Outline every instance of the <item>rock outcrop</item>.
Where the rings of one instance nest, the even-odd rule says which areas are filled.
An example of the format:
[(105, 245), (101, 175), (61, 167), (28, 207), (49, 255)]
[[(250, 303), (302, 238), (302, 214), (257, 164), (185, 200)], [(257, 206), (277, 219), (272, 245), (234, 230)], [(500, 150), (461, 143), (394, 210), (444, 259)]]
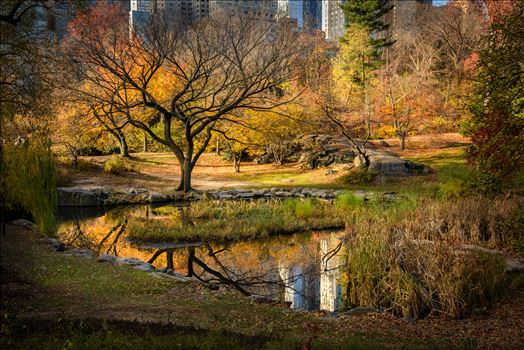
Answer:
[(221, 200), (246, 200), (266, 198), (267, 199), (279, 199), (295, 197), (299, 197), (304, 198), (309, 197), (325, 199), (334, 199), (339, 195), (344, 193), (346, 191), (338, 190), (311, 188), (293, 188), (289, 189), (283, 188), (273, 188), (269, 189), (239, 189), (220, 191), (214, 191), (205, 193), (205, 196), (210, 199)]
[(85, 188), (79, 187), (61, 187), (57, 188), (58, 196), (58, 205), (64, 207), (96, 207), (126, 204), (157, 203), (167, 202), (171, 201), (184, 199), (182, 195), (176, 192), (168, 193), (161, 193), (140, 188), (117, 189), (107, 186)]
[[(349, 164), (358, 168), (363, 163), (356, 148), (348, 140), (328, 135), (307, 135), (298, 139), (298, 143), (301, 147), (299, 162), (303, 169), (313, 169), (321, 167), (326, 167), (335, 164)], [(376, 175), (379, 180), (383, 180), (394, 177), (406, 177), (427, 174), (431, 170), (427, 167), (401, 158), (390, 152), (377, 149), (371, 144), (366, 144), (366, 154), (369, 158), (370, 162), (369, 171)], [(357, 141), (361, 145), (361, 141)]]

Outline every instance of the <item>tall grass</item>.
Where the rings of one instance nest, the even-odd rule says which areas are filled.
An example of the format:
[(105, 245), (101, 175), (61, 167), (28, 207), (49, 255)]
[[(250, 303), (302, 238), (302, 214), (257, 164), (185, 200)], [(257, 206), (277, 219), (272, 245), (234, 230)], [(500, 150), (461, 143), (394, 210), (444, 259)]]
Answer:
[[(311, 230), (318, 230), (344, 227), (344, 213), (334, 204), (314, 199), (289, 199), (284, 201), (258, 201), (254, 202), (240, 201), (222, 202), (214, 201), (203, 201), (192, 204), (190, 208), (182, 209), (173, 208), (171, 214), (165, 209), (158, 211), (159, 216), (150, 218), (134, 217), (129, 219), (129, 236), (142, 241), (195, 241), (204, 240), (227, 241), (250, 238), (262, 237)], [(187, 213), (182, 212), (187, 209)]]
[(348, 266), (348, 306), (369, 306), (387, 308), (397, 315), (422, 317), (432, 314), (444, 314), (454, 317), (461, 317), (468, 314), (476, 307), (488, 304), (502, 292), (505, 279), (505, 262), (501, 255), (486, 252), (470, 245), (487, 246), (499, 246), (516, 233), (512, 222), (519, 209), (524, 203), (523, 199), (491, 200), (481, 197), (459, 199), (454, 202), (423, 201), (416, 210), (403, 210), (403, 217), (389, 214), (388, 209), (381, 213), (375, 210), (361, 211), (349, 220), (347, 230)]
[(55, 168), (52, 155), (48, 146), (43, 144), (25, 142), (23, 145), (5, 145), (3, 151), (2, 188), (7, 202), (7, 206), (15, 209), (20, 208), (31, 214), (40, 232), (46, 235), (54, 235), (56, 231), (55, 211), (57, 203)]

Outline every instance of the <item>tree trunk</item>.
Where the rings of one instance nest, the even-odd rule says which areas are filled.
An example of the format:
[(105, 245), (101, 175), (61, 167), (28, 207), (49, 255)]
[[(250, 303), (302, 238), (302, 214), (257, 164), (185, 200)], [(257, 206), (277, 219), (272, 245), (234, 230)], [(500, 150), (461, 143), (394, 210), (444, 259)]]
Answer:
[(220, 155), (219, 140), (217, 136), (216, 141), (216, 151), (215, 149), (216, 155)]
[(191, 165), (191, 161), (190, 160), (186, 158), (186, 162), (185, 160), (184, 165), (183, 186), (183, 191), (185, 192), (189, 192), (192, 190), (191, 185), (191, 171), (192, 173)]
[(188, 247), (188, 254), (187, 273), (186, 277), (192, 277), (194, 274), (193, 264), (195, 255), (195, 248), (193, 245), (192, 247)]
[(168, 269), (174, 270), (174, 260), (173, 262), (174, 249), (173, 249), (166, 250), (167, 270)]
[(143, 145), (143, 152), (148, 152), (148, 142), (147, 133), (144, 132)]
[(179, 182), (176, 188), (177, 191), (181, 191), (184, 189), (184, 185), (185, 181), (184, 182), (185, 175), (184, 166), (184, 162), (180, 162), (179, 160), (180, 164), (180, 171)]
[(122, 157), (129, 158), (129, 150), (128, 146), (127, 141), (124, 134), (123, 133), (119, 133), (120, 152), (120, 154)]
[(406, 134), (404, 133), (402, 133), (399, 138), (400, 138), (400, 144), (401, 150), (404, 150), (405, 148), (405, 144)]
[(182, 167), (182, 177), (181, 182), (182, 186), (181, 190), (185, 192), (189, 192), (192, 190), (191, 185), (192, 164), (191, 163), (193, 158), (193, 154), (194, 148), (192, 140), (187, 140), (186, 150)]
[(240, 172), (241, 156), (236, 157), (238, 156), (233, 155), (234, 161), (235, 172), (239, 173)]

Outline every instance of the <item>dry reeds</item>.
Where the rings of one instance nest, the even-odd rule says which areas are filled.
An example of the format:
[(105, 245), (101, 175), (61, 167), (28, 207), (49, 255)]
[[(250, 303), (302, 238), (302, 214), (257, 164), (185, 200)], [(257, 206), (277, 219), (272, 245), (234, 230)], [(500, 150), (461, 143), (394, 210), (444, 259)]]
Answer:
[(516, 233), (512, 221), (522, 206), (522, 198), (492, 200), (481, 197), (459, 199), (453, 202), (423, 201), (416, 210), (404, 211), (403, 217), (376, 211), (362, 211), (355, 215), (348, 226), (348, 306), (370, 306), (388, 309), (397, 315), (423, 317), (432, 314), (444, 314), (454, 317), (462, 317), (478, 307), (488, 304), (500, 293), (504, 278), (505, 262), (502, 256), (483, 249), (466, 249), (465, 244), (491, 247), (499, 246)]

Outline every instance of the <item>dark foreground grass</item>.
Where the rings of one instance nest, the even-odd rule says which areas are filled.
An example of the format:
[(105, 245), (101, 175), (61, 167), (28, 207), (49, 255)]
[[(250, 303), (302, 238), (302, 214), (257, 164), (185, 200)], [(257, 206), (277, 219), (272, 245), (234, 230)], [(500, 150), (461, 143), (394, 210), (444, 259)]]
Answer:
[(211, 291), (196, 284), (179, 283), (168, 280), (151, 278), (148, 273), (123, 266), (112, 266), (95, 260), (64, 255), (34, 242), (35, 237), (22, 230), (8, 226), (8, 235), (1, 238), (0, 349), (299, 349), (305, 344), (311, 344), (311, 349), (375, 349), (384, 343), (384, 337), (363, 340), (361, 336), (350, 331), (340, 332), (333, 328), (334, 324), (311, 314), (290, 312), (278, 307), (258, 304), (229, 291)]
[(191, 205), (187, 214), (175, 208), (166, 208), (155, 211), (149, 218), (139, 217), (130, 217), (128, 223), (129, 237), (140, 241), (187, 242), (205, 240), (211, 240), (216, 242), (265, 237), (280, 234), (288, 234), (304, 231), (343, 228), (346, 208), (338, 202), (333, 203), (312, 199), (290, 199), (283, 201), (202, 201)]
[(146, 323), (134, 321), (87, 319), (76, 321), (61, 319), (19, 319), (11, 315), (5, 315), (1, 323), (1, 330), (0, 346), (4, 349), (69, 349), (190, 349), (216, 350), (229, 349), (233, 350), (238, 349), (291, 349), (303, 349), (305, 345), (309, 349), (379, 349), (379, 346), (363, 342), (355, 337), (339, 343), (320, 341), (312, 338), (304, 340), (292, 335), (282, 336), (247, 336), (242, 334), (225, 331), (219, 332), (167, 324)]

